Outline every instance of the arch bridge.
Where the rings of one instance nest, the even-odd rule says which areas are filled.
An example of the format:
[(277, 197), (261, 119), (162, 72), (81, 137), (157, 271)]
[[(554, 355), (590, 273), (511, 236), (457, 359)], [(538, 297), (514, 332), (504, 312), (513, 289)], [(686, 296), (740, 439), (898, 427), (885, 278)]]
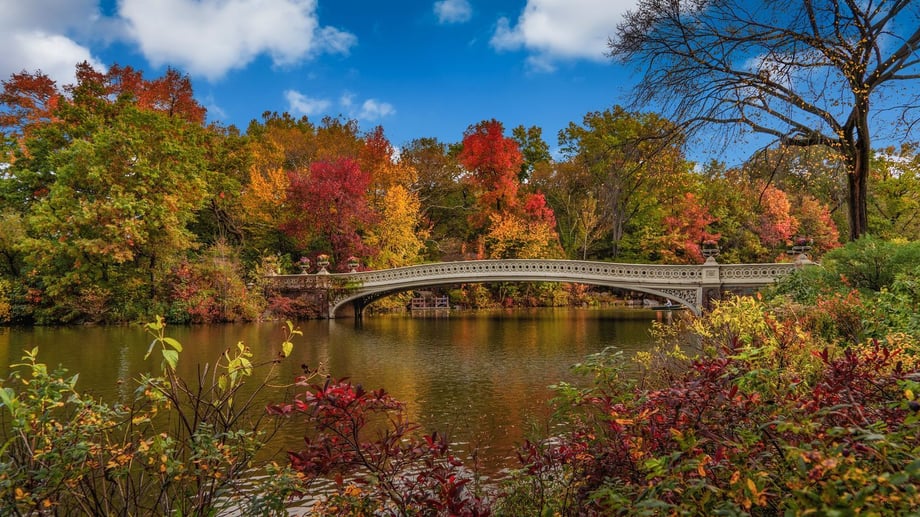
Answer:
[(771, 283), (810, 262), (803, 254), (795, 263), (721, 264), (710, 258), (702, 265), (674, 265), (632, 264), (590, 261), (510, 259), (504, 260), (480, 260), (433, 263), (381, 270), (346, 273), (276, 275), (269, 277), (269, 287), (278, 293), (293, 297), (310, 294), (322, 307), (323, 317), (333, 318), (350, 317), (360, 318), (365, 307), (374, 301), (389, 295), (424, 287), (472, 283), (513, 282), (548, 282), (577, 283), (626, 289), (656, 296), (686, 307), (698, 315), (709, 306), (711, 300), (720, 299), (725, 292), (746, 294)]

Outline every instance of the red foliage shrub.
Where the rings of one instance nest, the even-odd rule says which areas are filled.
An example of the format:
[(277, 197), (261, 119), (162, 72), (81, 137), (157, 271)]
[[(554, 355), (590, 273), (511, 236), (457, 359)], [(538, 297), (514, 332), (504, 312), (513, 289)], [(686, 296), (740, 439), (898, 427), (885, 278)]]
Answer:
[[(366, 391), (362, 386), (330, 379), (322, 386), (314, 385), (293, 403), (274, 405), (268, 408), (269, 413), (284, 415), (303, 414), (308, 428), (304, 450), (288, 452), (291, 466), (303, 475), (305, 485), (322, 476), (334, 476), (340, 491), (331, 498), (340, 512), (344, 506), (361, 514), (362, 509), (374, 514), (394, 512), (399, 515), (427, 515), (484, 516), (490, 513), (487, 504), (468, 486), (474, 477), (449, 450), (445, 437), (436, 433), (419, 437), (415, 433), (420, 426), (406, 419), (403, 404), (382, 390)], [(352, 476), (364, 489), (344, 486), (344, 476)]]

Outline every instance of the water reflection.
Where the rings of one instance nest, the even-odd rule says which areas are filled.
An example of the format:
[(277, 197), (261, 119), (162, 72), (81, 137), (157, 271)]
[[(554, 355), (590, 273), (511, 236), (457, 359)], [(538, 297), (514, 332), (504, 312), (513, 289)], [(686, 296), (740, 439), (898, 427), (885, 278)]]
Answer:
[[(650, 345), (648, 330), (655, 313), (576, 309), (539, 309), (531, 310), (455, 313), (445, 318), (412, 318), (402, 315), (365, 318), (359, 327), (350, 320), (300, 322), (304, 337), (296, 340), (291, 359), (281, 364), (275, 383), (287, 384), (301, 373), (301, 363), (313, 367), (324, 362), (333, 378), (347, 377), (369, 389), (386, 388), (393, 396), (406, 402), (410, 417), (420, 423), (425, 431), (445, 432), (462, 453), (477, 448), (488, 473), (510, 465), (515, 445), (524, 439), (531, 425), (543, 426), (550, 413), (547, 400), (553, 395), (547, 386), (572, 377), (569, 366), (612, 344), (631, 354)], [(86, 327), (82, 328), (42, 328), (0, 331), (0, 375), (7, 376), (10, 362), (18, 362), (24, 349), (40, 346), (40, 360), (52, 366), (60, 364), (80, 375), (79, 388), (109, 399), (129, 400), (133, 395), (134, 381), (143, 372), (157, 372), (160, 361), (159, 354), (143, 359), (152, 338), (139, 327)], [(282, 323), (186, 327), (167, 327), (168, 333), (185, 345), (178, 369), (186, 379), (195, 379), (204, 364), (213, 365), (222, 352), (242, 341), (252, 349), (255, 359), (268, 359), (277, 355), (285, 333)], [(302, 431), (294, 421), (279, 433), (277, 451), (301, 445)], [(283, 399), (284, 389), (267, 393), (258, 406)]]

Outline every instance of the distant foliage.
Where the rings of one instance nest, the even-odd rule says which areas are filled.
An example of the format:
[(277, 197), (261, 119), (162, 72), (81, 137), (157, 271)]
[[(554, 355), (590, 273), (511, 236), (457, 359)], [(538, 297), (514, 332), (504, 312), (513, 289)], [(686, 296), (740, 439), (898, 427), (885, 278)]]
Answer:
[(179, 263), (172, 269), (167, 280), (169, 291), (169, 309), (166, 315), (170, 321), (178, 323), (211, 323), (255, 321), (260, 319), (266, 305), (260, 293), (251, 291), (247, 286), (235, 250), (224, 243), (218, 243), (193, 262), (186, 260)]

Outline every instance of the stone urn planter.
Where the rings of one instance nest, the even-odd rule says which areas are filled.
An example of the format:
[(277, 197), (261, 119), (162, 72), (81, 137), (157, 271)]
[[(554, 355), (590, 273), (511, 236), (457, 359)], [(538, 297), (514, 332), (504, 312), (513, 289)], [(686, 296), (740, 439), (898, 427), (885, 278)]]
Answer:
[(325, 254), (321, 254), (316, 257), (318, 269), (317, 274), (328, 274), (327, 268), (330, 263), (329, 256)]
[(311, 264), (310, 258), (304, 257), (300, 257), (297, 266), (299, 267), (301, 274), (308, 274)]

